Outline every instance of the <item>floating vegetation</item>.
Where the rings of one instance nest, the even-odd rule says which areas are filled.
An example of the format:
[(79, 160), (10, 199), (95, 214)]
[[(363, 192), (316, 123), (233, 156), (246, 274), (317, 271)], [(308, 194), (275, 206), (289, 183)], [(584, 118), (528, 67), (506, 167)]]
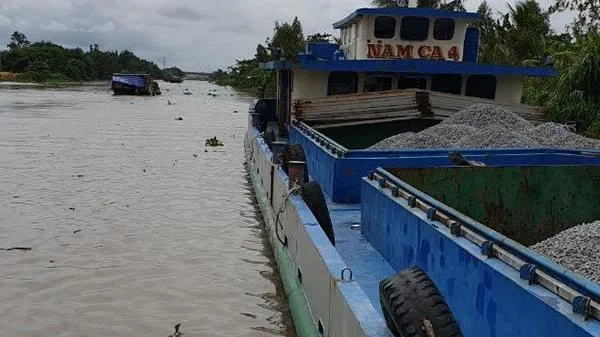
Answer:
[(179, 337), (183, 336), (183, 334), (180, 330), (180, 328), (181, 324), (176, 324), (174, 327), (174, 333), (172, 334), (170, 334), (166, 337)]
[(218, 146), (224, 146), (224, 145), (221, 141), (216, 138), (218, 137), (214, 137), (212, 138), (206, 139), (205, 144), (205, 146), (217, 147)]

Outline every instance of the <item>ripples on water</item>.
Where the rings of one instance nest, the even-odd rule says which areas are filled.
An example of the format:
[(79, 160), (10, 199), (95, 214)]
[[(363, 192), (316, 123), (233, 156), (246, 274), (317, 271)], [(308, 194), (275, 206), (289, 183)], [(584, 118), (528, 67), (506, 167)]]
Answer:
[[(176, 323), (181, 323), (185, 336), (290, 336), (293, 332), (271, 253), (266, 244), (244, 168), (243, 144), (249, 99), (204, 82), (187, 81), (181, 84), (159, 83), (164, 96), (154, 97), (112, 96), (107, 89), (109, 84), (73, 88), (35, 89), (0, 87), (0, 248), (31, 247), (32, 251), (0, 251), (0, 336), (167, 336)], [(216, 136), (225, 143), (225, 147), (205, 149), (204, 140)], [(193, 95), (182, 96), (182, 88), (189, 88)], [(207, 96), (208, 90), (217, 90), (218, 97)], [(169, 106), (167, 98), (176, 104)]]

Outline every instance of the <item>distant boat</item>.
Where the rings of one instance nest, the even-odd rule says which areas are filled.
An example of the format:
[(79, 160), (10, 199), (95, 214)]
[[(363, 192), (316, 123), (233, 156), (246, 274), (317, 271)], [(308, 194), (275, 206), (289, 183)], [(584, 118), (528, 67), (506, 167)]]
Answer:
[(160, 95), (161, 92), (157, 82), (153, 80), (150, 74), (137, 74), (115, 73), (112, 77), (111, 89), (115, 95)]
[(190, 92), (188, 88), (186, 88), (183, 93), (185, 95), (190, 95), (193, 93), (191, 92)]

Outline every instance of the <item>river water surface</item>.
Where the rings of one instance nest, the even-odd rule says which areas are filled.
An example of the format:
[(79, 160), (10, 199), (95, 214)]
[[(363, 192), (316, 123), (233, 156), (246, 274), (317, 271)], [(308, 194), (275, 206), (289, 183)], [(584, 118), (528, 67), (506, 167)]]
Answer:
[[(243, 142), (250, 99), (205, 82), (187, 81), (181, 84), (159, 83), (164, 95), (156, 97), (112, 96), (108, 84), (48, 89), (0, 86), (0, 248), (31, 247), (30, 251), (0, 250), (0, 336), (167, 336), (178, 322), (185, 336), (291, 336), (293, 332), (272, 256), (264, 237), (244, 168)], [(215, 136), (225, 144), (222, 148), (206, 148), (205, 139)], [(193, 95), (183, 95), (184, 88), (189, 88)]]

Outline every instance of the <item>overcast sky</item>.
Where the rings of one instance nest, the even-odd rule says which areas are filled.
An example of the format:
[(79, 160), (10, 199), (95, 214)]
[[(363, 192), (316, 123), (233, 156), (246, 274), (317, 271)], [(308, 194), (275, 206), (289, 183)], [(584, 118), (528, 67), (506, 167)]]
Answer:
[[(189, 71), (210, 71), (230, 65), (237, 59), (252, 57), (257, 43), (263, 43), (266, 37), (271, 35), (274, 21), (290, 21), (297, 15), (303, 25), (305, 35), (324, 31), (334, 33), (331, 24), (346, 16), (355, 9), (369, 6), (370, 0), (185, 0), (0, 0), (0, 44), (3, 48), (9, 41), (10, 34), (16, 30), (24, 32), (31, 41), (44, 39), (67, 46), (87, 48), (91, 43), (98, 43), (102, 49), (120, 50), (128, 49), (141, 56), (158, 63), (162, 67), (163, 56), (168, 66), (176, 66)], [(570, 20), (569, 15), (552, 16), (552, 28), (560, 32)], [(495, 11), (506, 10), (507, 0), (488, 0)], [(468, 10), (475, 10), (480, 0), (466, 0)], [(545, 9), (552, 0), (541, 0), (542, 5)]]

